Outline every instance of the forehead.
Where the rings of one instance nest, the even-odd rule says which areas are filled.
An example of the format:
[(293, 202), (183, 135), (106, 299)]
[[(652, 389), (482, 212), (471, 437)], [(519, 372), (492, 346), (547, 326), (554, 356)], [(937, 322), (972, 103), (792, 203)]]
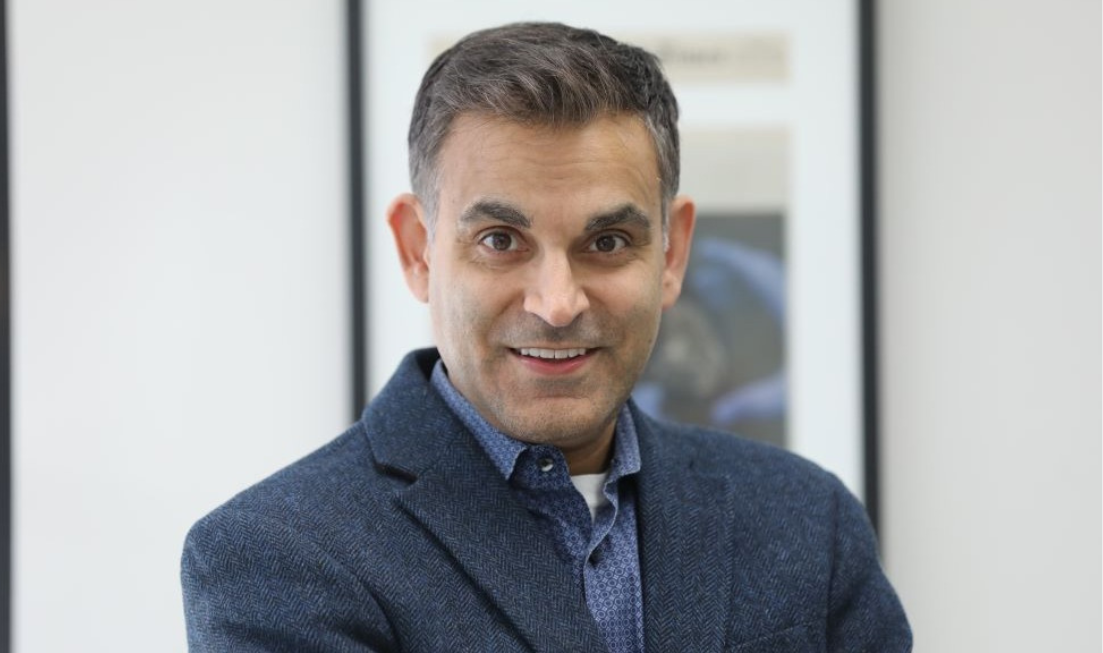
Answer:
[(456, 215), (473, 202), (488, 199), (501, 200), (534, 211), (586, 211), (600, 204), (635, 204), (646, 213), (659, 211), (661, 200), (658, 164), (654, 146), (647, 129), (638, 117), (626, 115), (607, 115), (578, 126), (535, 126), (477, 114), (463, 114), (454, 121), (440, 154), (438, 187), (441, 213)]

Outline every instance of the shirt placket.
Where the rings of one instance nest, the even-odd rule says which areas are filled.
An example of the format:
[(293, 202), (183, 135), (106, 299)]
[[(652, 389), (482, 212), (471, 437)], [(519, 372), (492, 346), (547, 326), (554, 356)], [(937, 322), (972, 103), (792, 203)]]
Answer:
[(553, 536), (575, 568), (579, 569), (588, 552), (588, 547), (593, 531), (589, 510), (580, 494), (576, 491), (570, 479), (568, 467), (562, 454), (558, 449), (548, 446), (529, 446), (517, 459), (512, 481), (515, 487), (520, 490), (529, 509), (541, 516), (549, 527)]

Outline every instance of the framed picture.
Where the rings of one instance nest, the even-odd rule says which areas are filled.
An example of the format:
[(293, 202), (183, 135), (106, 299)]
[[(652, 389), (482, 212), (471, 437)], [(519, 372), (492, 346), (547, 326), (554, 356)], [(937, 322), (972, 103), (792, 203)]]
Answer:
[(356, 403), (361, 404), (378, 390), (407, 350), (432, 344), (427, 310), (408, 295), (383, 217), (389, 199), (408, 189), (406, 135), (419, 79), (435, 56), (470, 31), (512, 21), (551, 20), (593, 28), (658, 54), (679, 100), (682, 166), (681, 191), (696, 200), (699, 219), (682, 298), (665, 315), (652, 359), (633, 396), (643, 409), (658, 416), (708, 425), (793, 450), (832, 471), (865, 502), (876, 522), (877, 503), (873, 213), (872, 2), (852, 0), (791, 0), (720, 5), (704, 0), (685, 0), (673, 11), (668, 2), (601, 3), (567, 0), (556, 4), (481, 0), (453, 4), (419, 0), (350, 1), (350, 79), (354, 130), (353, 215), (360, 260), (353, 284), (362, 287), (360, 366)]

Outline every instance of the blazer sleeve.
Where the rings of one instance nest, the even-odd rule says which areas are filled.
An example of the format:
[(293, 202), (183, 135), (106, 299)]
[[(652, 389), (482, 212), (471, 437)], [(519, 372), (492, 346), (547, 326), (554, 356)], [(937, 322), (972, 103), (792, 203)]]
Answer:
[(912, 650), (912, 634), (901, 603), (885, 575), (880, 563), (875, 536), (866, 512), (857, 499), (838, 481), (835, 490), (835, 544), (828, 612), (828, 651), (852, 653), (906, 653)]
[(189, 651), (193, 653), (262, 653), (364, 653), (396, 650), (386, 617), (377, 602), (354, 575), (312, 541), (266, 515), (224, 507), (197, 523), (187, 535), (181, 565), (181, 575)]

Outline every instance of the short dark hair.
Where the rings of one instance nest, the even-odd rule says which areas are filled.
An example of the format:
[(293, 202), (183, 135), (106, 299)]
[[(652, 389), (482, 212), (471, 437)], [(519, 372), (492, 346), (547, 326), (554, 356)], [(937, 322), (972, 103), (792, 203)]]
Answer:
[(556, 23), (527, 22), (510, 24), (472, 33), (438, 56), (426, 72), (416, 97), (408, 138), (411, 185), (426, 207), (430, 226), (436, 221), (438, 156), (455, 118), (464, 113), (481, 114), (538, 126), (579, 126), (604, 115), (628, 114), (640, 117), (651, 136), (658, 160), (665, 229), (667, 205), (677, 192), (680, 172), (677, 102), (656, 56), (638, 47), (625, 44), (597, 32)]

